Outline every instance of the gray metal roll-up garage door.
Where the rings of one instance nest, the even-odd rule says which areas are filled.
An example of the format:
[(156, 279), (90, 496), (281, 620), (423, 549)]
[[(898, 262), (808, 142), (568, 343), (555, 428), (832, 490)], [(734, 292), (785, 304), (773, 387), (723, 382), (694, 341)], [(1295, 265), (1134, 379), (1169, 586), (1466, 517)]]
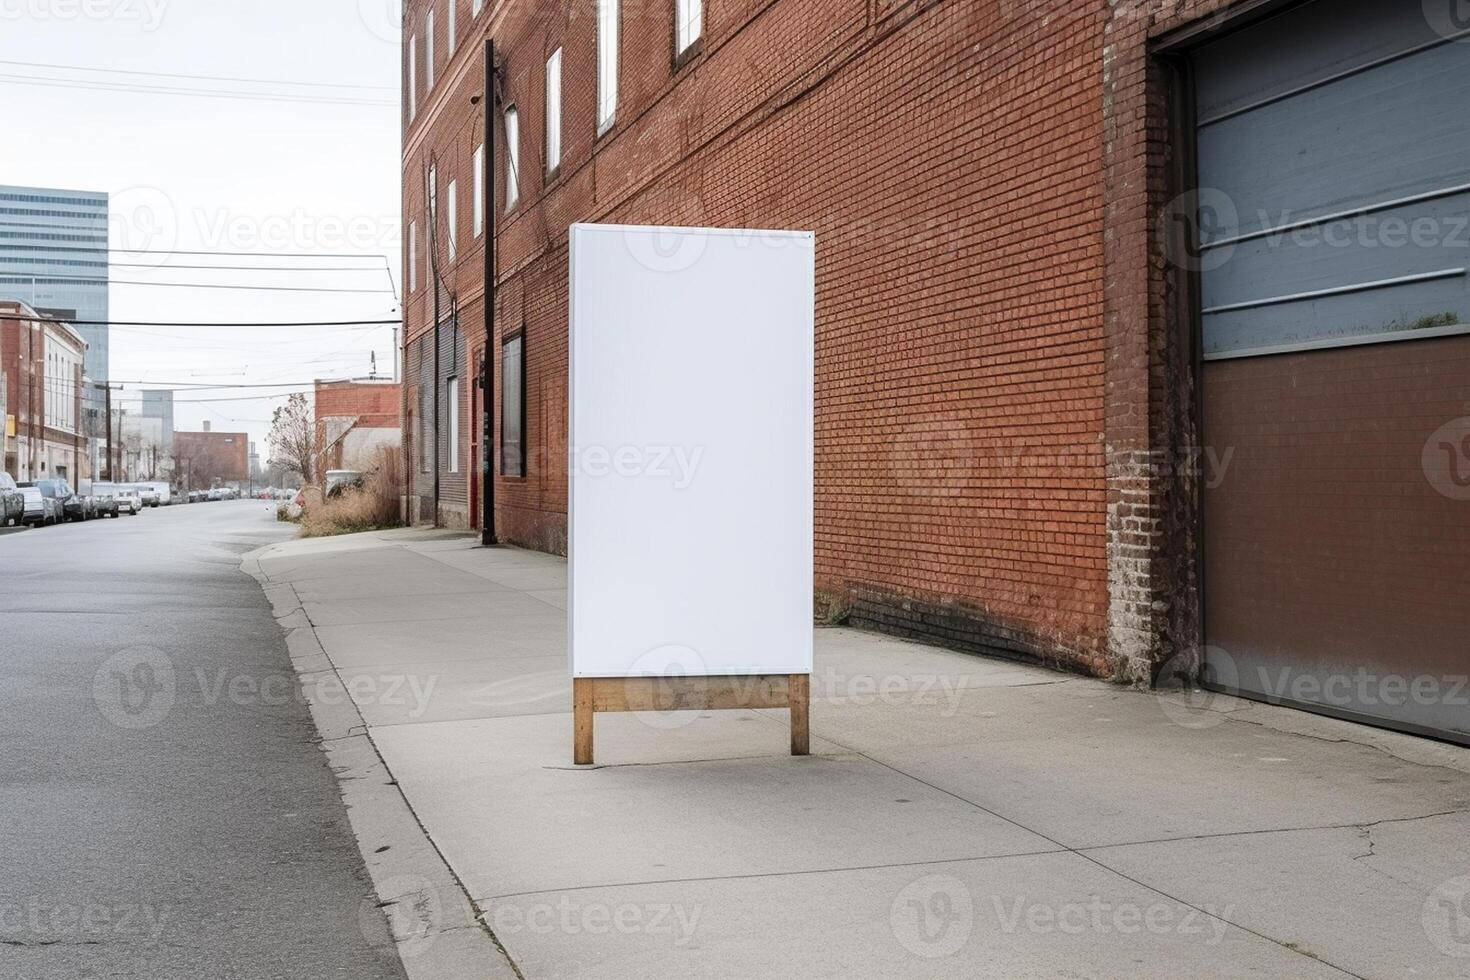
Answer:
[(1470, 241), (1470, 24), (1435, 16), (1435, 5), (1391, 0), (1314, 0), (1209, 43), (1192, 53), (1201, 231), (1200, 302), (1205, 470), (1203, 584), (1207, 679), (1224, 690), (1470, 743)]

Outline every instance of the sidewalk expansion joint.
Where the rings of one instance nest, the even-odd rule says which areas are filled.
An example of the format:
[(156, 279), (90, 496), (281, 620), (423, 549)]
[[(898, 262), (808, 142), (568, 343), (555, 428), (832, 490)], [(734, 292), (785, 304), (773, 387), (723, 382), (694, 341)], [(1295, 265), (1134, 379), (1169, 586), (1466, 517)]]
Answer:
[[(812, 735), (839, 746), (880, 766), (1007, 823), (1055, 845), (1059, 852), (1069, 853), (1137, 886), (1194, 911), (1207, 918), (1218, 921), (1292, 953), (1309, 958), (1356, 980), (1368, 980), (1361, 976), (1290, 943), (1276, 938), (1231, 920), (1138, 879), (1108, 865), (1081, 849), (1070, 846), (1003, 814), (864, 752), (853, 748), (819, 733), (813, 725)], [(774, 722), (779, 720), (766, 715), (769, 720)]]
[(549, 888), (491, 895), (475, 899), (476, 903), (497, 901), (541, 895), (615, 888), (707, 882), (776, 878), (786, 878), (944, 865), (985, 861), (991, 861), (1067, 853), (1065, 847), (1000, 854), (968, 856), (866, 865), (736, 874), (612, 882), (570, 886), (562, 888)]

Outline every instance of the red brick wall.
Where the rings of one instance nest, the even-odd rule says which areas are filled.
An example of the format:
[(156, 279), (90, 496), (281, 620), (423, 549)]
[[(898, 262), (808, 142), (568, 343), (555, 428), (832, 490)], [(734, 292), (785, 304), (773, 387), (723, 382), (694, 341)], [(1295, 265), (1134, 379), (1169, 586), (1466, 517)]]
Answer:
[[(195, 459), (206, 461), (199, 464), (208, 470), (208, 475), (221, 480), (240, 481), (249, 479), (248, 458), (249, 437), (248, 433), (175, 431), (174, 436), (174, 454), (180, 461)], [(194, 488), (206, 488), (197, 478), (200, 474), (195, 472)]]
[(326, 419), (352, 419), (350, 429), (402, 429), (403, 386), (392, 382), (344, 382), (318, 382), (315, 388), (313, 409), (318, 435), (324, 443), (335, 435), (336, 439), (326, 452), (326, 467), (339, 469), (344, 465), (342, 440), (348, 430), (327, 427)]
[[(87, 440), (79, 435), (85, 423), (83, 404), (84, 380), (80, 364), (66, 384), (68, 396), (73, 400), (73, 415), (77, 422), (77, 432), (54, 428), (47, 424), (46, 335), (51, 328), (36, 329), (33, 311), (17, 303), (0, 304), (0, 372), (6, 379), (6, 395), (4, 404), (0, 406), (0, 440), (5, 445), (0, 467), (17, 477), (26, 467), (26, 461), (19, 452), (20, 438), (73, 446), (77, 458), (71, 471), (75, 480), (87, 475), (80, 464), (86, 457)], [(13, 439), (4, 436), (5, 415), (15, 415), (17, 436)]]
[[(500, 223), (498, 321), (502, 334), (525, 328), (529, 475), (497, 484), (498, 530), (506, 539), (560, 551), (565, 535), (566, 227), (573, 220), (809, 228), (818, 232), (817, 570), (819, 590), (859, 622), (1101, 669), (1107, 610), (1103, 461), (1101, 18), (1065, 18), (1057, 27), (986, 4), (870, 4), (863, 0), (707, 3), (702, 53), (675, 74), (669, 33), (673, 3), (627, 3), (623, 13), (618, 125), (600, 140), (595, 135), (595, 49), (592, 4), (508, 4), (496, 34), (505, 62), (504, 98), (521, 109), (521, 203)], [(430, 151), (460, 179), (461, 233), (470, 227), (469, 161), (479, 128), (468, 96), (479, 89), (479, 58), (461, 48), (459, 66), (437, 69), (447, 93), (440, 108), (420, 109), (405, 146), (406, 217), (422, 215), (421, 165)], [(563, 160), (554, 180), (543, 178), (542, 80), (546, 53), (564, 47)], [(432, 292), (424, 288), (408, 300), (409, 339), (430, 328)], [(449, 288), (474, 291), (480, 258), (462, 244)], [(424, 3), (415, 3), (408, 21), (421, 25)]]
[(359, 426), (374, 428), (399, 426), (402, 398), (401, 385), (385, 383), (337, 382), (333, 383), (318, 383), (315, 390), (314, 413), (317, 418), (336, 417), (357, 417)]
[[(1146, 51), (1150, 36), (1224, 4), (1052, 4), (999, 0), (706, 0), (702, 51), (675, 66), (671, 38), (673, 0), (623, 0), (617, 125), (602, 138), (595, 134), (595, 3), (504, 1), (471, 26), (467, 0), (459, 8), (460, 46), (447, 65), (444, 0), (437, 2), (437, 85), (406, 130), (404, 155), (405, 223), (417, 218), (421, 253), (427, 248), (422, 170), (432, 152), (443, 180), (459, 178), (459, 263), (446, 271), (441, 307), (477, 308), (482, 255), (472, 237), (470, 154), (481, 139), (481, 45), (491, 20), (503, 65), (503, 100), (518, 105), (521, 131), (520, 203), (503, 212), (504, 153), (495, 160), (499, 282), (492, 356), (507, 334), (526, 332), (528, 476), (497, 481), (497, 527), (503, 539), (559, 552), (565, 548), (567, 228), (573, 220), (815, 229), (818, 243), (816, 583), (830, 610), (860, 624), (1107, 673), (1148, 677), (1165, 619), (1188, 633), (1188, 604), (1170, 603), (1176, 587), (1192, 588), (1192, 555), (1174, 532), (1188, 524), (1188, 485), (1161, 482), (1157, 462), (1191, 440), (1184, 359), (1167, 306), (1172, 283), (1153, 230), (1169, 188), (1163, 69)], [(562, 161), (551, 177), (542, 167), (544, 60), (563, 47)], [(408, 297), (406, 344), (433, 329), (427, 259), (419, 256), (420, 288)], [(483, 341), (479, 313), (461, 319), (467, 348)], [(427, 0), (412, 0), (407, 31), (421, 35)], [(454, 481), (441, 475), (441, 498), (460, 500)]]

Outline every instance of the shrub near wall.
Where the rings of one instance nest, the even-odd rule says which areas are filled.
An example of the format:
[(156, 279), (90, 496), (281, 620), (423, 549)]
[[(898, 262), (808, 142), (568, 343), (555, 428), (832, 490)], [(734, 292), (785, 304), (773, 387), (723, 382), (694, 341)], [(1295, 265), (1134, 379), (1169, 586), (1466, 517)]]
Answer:
[(300, 517), (301, 537), (316, 537), (359, 532), (401, 526), (400, 498), (403, 486), (400, 456), (396, 449), (384, 447), (374, 454), (372, 467), (367, 471), (362, 488), (347, 490), (337, 496), (324, 499), (321, 503), (308, 505)]

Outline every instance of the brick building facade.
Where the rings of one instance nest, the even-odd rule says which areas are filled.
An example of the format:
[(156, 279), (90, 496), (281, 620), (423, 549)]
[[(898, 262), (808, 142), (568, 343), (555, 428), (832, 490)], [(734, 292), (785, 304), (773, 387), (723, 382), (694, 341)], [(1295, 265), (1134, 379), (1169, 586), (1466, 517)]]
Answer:
[(175, 478), (182, 489), (209, 489), (216, 484), (231, 483), (237, 484), (250, 480), (248, 433), (214, 431), (206, 421), (203, 431), (175, 431), (173, 438)]
[(315, 385), (313, 411), (323, 455), (323, 469), (357, 469), (372, 465), (372, 455), (381, 447), (396, 448), (402, 443), (402, 386), (389, 380), (366, 379), (349, 381), (317, 381)]
[[(1197, 366), (1188, 264), (1165, 261), (1179, 245), (1171, 202), (1191, 185), (1180, 49), (1285, 7), (1274, 0), (1046, 3), (1012, 0), (705, 0), (693, 43), (681, 50), (674, 19), (684, 0), (622, 0), (611, 121), (599, 97), (599, 2), (409, 0), (404, 34), (405, 433), (417, 520), (476, 526), (480, 448), (477, 375), (488, 350), (496, 447), (502, 446), (503, 348), (522, 358), (525, 474), (495, 475), (496, 529), (503, 540), (560, 553), (566, 547), (567, 228), (573, 221), (807, 229), (817, 232), (816, 587), (830, 613), (851, 622), (1141, 683), (1198, 672), (1202, 634), (1198, 579)], [(485, 341), (477, 150), (485, 142), (483, 41), (497, 44), (492, 203), (496, 258), (495, 336)], [(559, 134), (547, 133), (548, 77), (560, 91)], [(508, 203), (506, 137), (516, 139), (516, 200)]]
[(52, 478), (66, 479), (74, 485), (91, 477), (87, 437), (83, 433), (85, 380), (83, 370), (87, 342), (70, 326), (16, 301), (0, 301), (0, 412), (5, 426), (0, 432), (4, 470), (21, 482)]

